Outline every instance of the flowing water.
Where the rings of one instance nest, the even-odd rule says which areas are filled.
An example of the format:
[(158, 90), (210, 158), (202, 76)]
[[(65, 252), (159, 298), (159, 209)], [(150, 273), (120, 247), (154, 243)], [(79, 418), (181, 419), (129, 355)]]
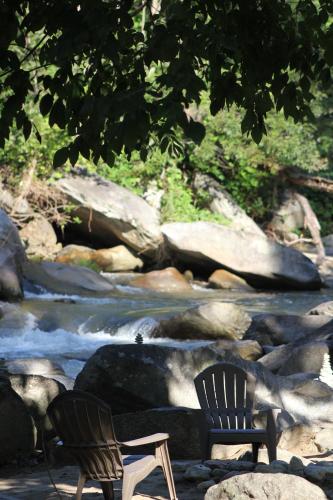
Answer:
[(37, 293), (26, 290), (25, 299), (20, 306), (13, 306), (13, 313), (7, 322), (0, 321), (0, 357), (7, 359), (27, 357), (48, 357), (59, 362), (69, 376), (75, 376), (82, 367), (85, 360), (100, 346), (113, 343), (133, 343), (137, 334), (141, 333), (145, 342), (162, 343), (189, 347), (200, 345), (197, 341), (177, 342), (165, 339), (149, 339), (149, 335), (159, 319), (166, 318), (197, 304), (215, 300), (235, 303), (243, 306), (251, 315), (262, 312), (293, 314), (303, 314), (311, 308), (327, 300), (333, 300), (333, 288), (315, 292), (246, 292), (205, 289), (195, 286), (192, 292), (182, 295), (160, 293), (123, 286), (115, 286), (114, 292), (105, 297), (95, 296), (87, 297), (52, 294), (41, 290)]

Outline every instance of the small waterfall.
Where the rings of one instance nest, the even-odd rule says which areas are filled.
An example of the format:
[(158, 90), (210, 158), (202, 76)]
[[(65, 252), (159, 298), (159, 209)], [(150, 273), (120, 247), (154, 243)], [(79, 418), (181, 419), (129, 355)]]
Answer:
[(331, 363), (330, 354), (329, 353), (325, 353), (323, 359), (323, 363), (320, 372), (319, 376), (319, 380), (327, 385), (332, 388), (333, 388), (333, 375)]

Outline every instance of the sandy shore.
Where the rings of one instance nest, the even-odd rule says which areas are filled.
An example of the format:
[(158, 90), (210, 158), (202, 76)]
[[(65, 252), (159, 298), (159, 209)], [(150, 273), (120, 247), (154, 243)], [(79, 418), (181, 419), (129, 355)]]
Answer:
[[(47, 469), (44, 465), (37, 465), (26, 467), (7, 466), (0, 469), (0, 500), (7, 500), (17, 499), (22, 500), (60, 500), (59, 495), (55, 491), (50, 480)], [(159, 469), (155, 469), (148, 478), (140, 483), (137, 488), (133, 500), (163, 500), (169, 498), (164, 478), (162, 473)], [(65, 500), (74, 498), (78, 474), (78, 468), (71, 466), (57, 468), (52, 468), (50, 472), (60, 494), (62, 499)], [(204, 494), (198, 490), (194, 484), (183, 480), (183, 471), (189, 463), (176, 462), (173, 465), (174, 476), (178, 500), (203, 500)], [(84, 489), (83, 500), (96, 500), (103, 499), (102, 491), (97, 482), (89, 482)], [(115, 496), (116, 500), (121, 500), (121, 482), (115, 482)]]

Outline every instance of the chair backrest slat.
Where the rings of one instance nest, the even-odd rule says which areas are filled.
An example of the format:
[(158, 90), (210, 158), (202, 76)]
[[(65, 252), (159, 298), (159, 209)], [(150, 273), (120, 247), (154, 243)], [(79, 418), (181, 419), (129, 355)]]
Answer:
[(209, 424), (212, 428), (231, 429), (242, 429), (251, 428), (252, 424), (252, 411), (254, 399), (255, 383), (255, 378), (240, 368), (230, 363), (219, 363), (206, 369), (196, 377), (195, 384), (200, 405), (205, 412)]
[(115, 436), (112, 419), (111, 409), (106, 403), (92, 395), (81, 391), (72, 390), (61, 394), (54, 399), (48, 408), (47, 413), (56, 431), (63, 443), (74, 456), (78, 462), (82, 470), (89, 478), (98, 480), (105, 479), (121, 479), (123, 472), (122, 456)]

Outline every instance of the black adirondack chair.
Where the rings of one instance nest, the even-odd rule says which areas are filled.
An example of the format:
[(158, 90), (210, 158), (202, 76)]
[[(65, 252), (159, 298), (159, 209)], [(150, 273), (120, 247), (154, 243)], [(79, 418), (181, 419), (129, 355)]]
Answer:
[(266, 428), (260, 429), (253, 427), (254, 397), (256, 381), (254, 377), (248, 374), (240, 368), (230, 363), (218, 363), (206, 369), (196, 377), (194, 381), (199, 402), (203, 412), (200, 428), (202, 459), (206, 460), (211, 458), (211, 452), (213, 444), (243, 444), (252, 443), (253, 459), (257, 463), (259, 448), (261, 444), (266, 444), (270, 462), (276, 459), (276, 416), (279, 410), (269, 409), (265, 411), (267, 415), (267, 423)]

